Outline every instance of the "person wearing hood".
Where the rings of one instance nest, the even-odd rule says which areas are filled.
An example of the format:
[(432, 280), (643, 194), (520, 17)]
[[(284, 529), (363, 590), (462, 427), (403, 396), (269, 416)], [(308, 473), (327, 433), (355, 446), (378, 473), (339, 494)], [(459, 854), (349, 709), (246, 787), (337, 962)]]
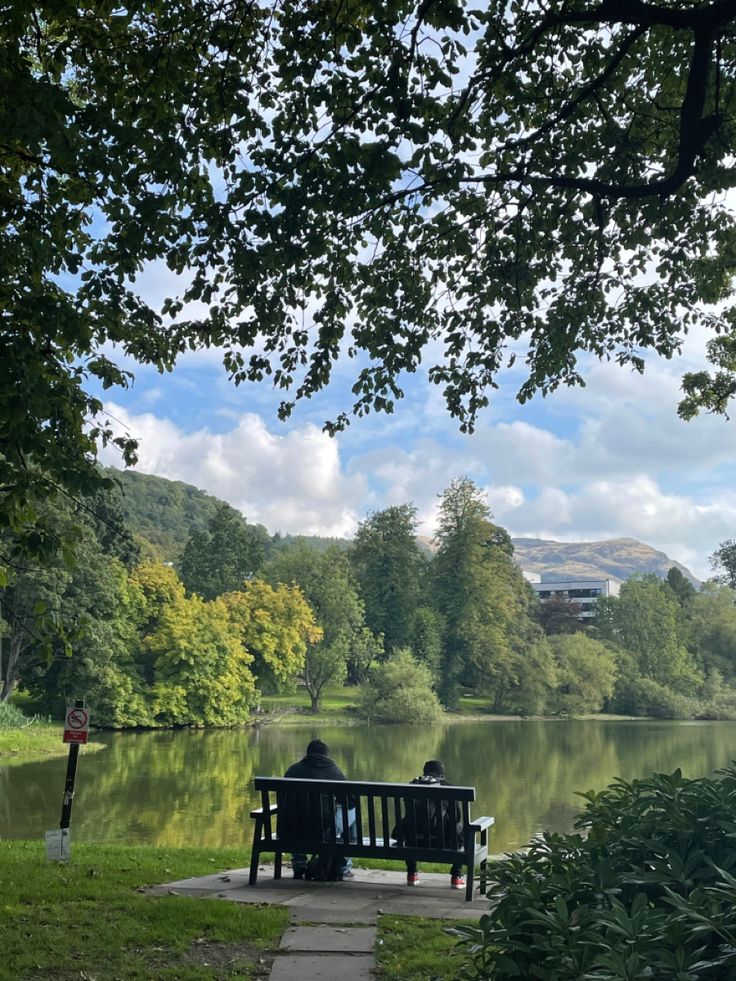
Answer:
[[(430, 802), (427, 811), (422, 810), (413, 820), (405, 816), (402, 821), (402, 836), (408, 844), (420, 844), (427, 840), (439, 837), (439, 825), (443, 826), (443, 840), (448, 843), (453, 843), (453, 847), (462, 845), (462, 814), (457, 803), (452, 809), (447, 801), (441, 801), (438, 808), (435, 802)], [(422, 776), (412, 780), (412, 784), (448, 784), (444, 764), (438, 760), (430, 760), (424, 763)], [(421, 883), (417, 862), (406, 859), (407, 875), (407, 886), (417, 886)], [(452, 889), (466, 889), (462, 866), (454, 865), (450, 869), (451, 885)], [(391, 837), (397, 838), (397, 829), (393, 830)]]
[[(345, 775), (329, 756), (329, 748), (322, 740), (314, 739), (307, 745), (305, 756), (288, 768), (284, 776), (290, 778), (342, 781), (346, 780)], [(315, 817), (298, 809), (288, 791), (278, 794), (277, 832), (279, 836), (296, 837), (314, 837), (315, 829), (310, 826)], [(309, 859), (307, 854), (291, 854), (293, 875), (295, 879), (304, 879)], [(343, 808), (337, 804), (335, 811), (335, 830), (339, 837), (343, 832), (344, 823)], [(351, 858), (344, 858), (341, 871), (342, 878), (353, 878)], [(348, 811), (348, 827), (351, 840), (354, 840), (355, 810), (351, 807)], [(321, 822), (321, 814), (315, 818)], [(321, 826), (316, 834), (323, 832)]]

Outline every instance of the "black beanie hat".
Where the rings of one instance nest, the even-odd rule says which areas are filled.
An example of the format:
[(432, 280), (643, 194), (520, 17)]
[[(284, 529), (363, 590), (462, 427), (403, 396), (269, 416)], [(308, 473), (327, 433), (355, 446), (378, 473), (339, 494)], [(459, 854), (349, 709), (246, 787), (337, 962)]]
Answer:
[(423, 772), (425, 776), (433, 776), (439, 778), (445, 778), (445, 771), (444, 764), (438, 760), (430, 760), (424, 763)]
[(328, 756), (329, 752), (328, 746), (322, 741), (318, 739), (313, 739), (308, 745), (306, 749), (306, 755), (324, 756)]

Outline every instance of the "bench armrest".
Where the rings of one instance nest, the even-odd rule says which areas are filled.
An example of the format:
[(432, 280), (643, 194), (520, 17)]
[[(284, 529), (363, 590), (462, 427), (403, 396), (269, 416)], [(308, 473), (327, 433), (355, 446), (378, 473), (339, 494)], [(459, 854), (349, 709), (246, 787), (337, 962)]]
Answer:
[[(264, 808), (257, 808), (250, 811), (250, 815), (251, 819), (262, 816), (264, 813)], [(278, 812), (278, 807), (275, 803), (269, 805), (268, 812), (270, 814), (274, 814)]]
[(473, 820), (468, 826), (468, 829), (476, 833), (480, 832), (495, 824), (495, 817), (483, 816)]

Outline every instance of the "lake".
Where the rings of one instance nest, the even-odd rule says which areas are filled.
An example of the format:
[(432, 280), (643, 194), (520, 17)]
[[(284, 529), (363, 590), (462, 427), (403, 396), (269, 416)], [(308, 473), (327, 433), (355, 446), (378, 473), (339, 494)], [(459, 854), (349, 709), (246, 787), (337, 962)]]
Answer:
[[(433, 757), (444, 760), (451, 782), (476, 786), (478, 802), (471, 813), (496, 816), (490, 849), (496, 853), (522, 846), (540, 829), (568, 831), (580, 806), (574, 792), (602, 788), (618, 776), (628, 779), (680, 767), (687, 777), (707, 775), (736, 757), (736, 722), (613, 721), (609, 720), (521, 721), (512, 720), (415, 726), (289, 727), (262, 726), (252, 729), (104, 733), (92, 737), (107, 747), (88, 756), (81, 748), (72, 824), (74, 841), (121, 842), (167, 845), (231, 846), (248, 843), (252, 833), (249, 809), (258, 805), (251, 786), (254, 775), (279, 775), (302, 754), (307, 741), (317, 735), (331, 746), (331, 755), (349, 778), (406, 782), (421, 772), (422, 762)], [(45, 830), (58, 827), (66, 769), (66, 757), (49, 761), (0, 768), (0, 838), (41, 839)]]

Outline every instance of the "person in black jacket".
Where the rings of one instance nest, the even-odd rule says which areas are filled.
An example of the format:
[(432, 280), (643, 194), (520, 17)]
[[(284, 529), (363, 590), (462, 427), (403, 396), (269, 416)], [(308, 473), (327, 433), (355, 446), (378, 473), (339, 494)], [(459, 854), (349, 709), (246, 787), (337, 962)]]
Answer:
[[(424, 837), (432, 839), (438, 836), (438, 827), (441, 820), (444, 833), (444, 840), (449, 843), (454, 837), (460, 843), (462, 834), (462, 815), (457, 804), (450, 810), (450, 802), (440, 800), (438, 809), (433, 803), (427, 813), (421, 808), (412, 820), (410, 816), (405, 816), (402, 821), (402, 836), (408, 844), (417, 843)], [(424, 764), (422, 777), (414, 779), (412, 783), (430, 784), (434, 783), (448, 785), (444, 765), (440, 760), (430, 760)], [(465, 889), (465, 882), (462, 866), (452, 865), (450, 872), (452, 889)], [(421, 883), (417, 861), (407, 860), (407, 885), (416, 886)], [(426, 824), (425, 814), (429, 814), (430, 828), (422, 827), (422, 822)]]
[[(277, 832), (279, 836), (296, 837), (319, 837), (323, 831), (323, 815), (321, 807), (318, 813), (311, 814), (298, 807), (287, 791), (278, 795)], [(322, 740), (314, 739), (307, 745), (305, 757), (288, 768), (284, 776), (288, 778), (315, 779), (338, 781), (346, 780), (345, 775), (329, 756), (329, 748)], [(309, 859), (307, 854), (291, 854), (294, 879), (304, 879)], [(335, 809), (335, 827), (338, 837), (343, 833), (344, 823), (343, 807), (337, 805)], [(353, 878), (351, 858), (345, 858), (341, 870), (341, 878)], [(348, 812), (348, 824), (349, 832), (354, 832), (355, 810), (350, 808)]]

